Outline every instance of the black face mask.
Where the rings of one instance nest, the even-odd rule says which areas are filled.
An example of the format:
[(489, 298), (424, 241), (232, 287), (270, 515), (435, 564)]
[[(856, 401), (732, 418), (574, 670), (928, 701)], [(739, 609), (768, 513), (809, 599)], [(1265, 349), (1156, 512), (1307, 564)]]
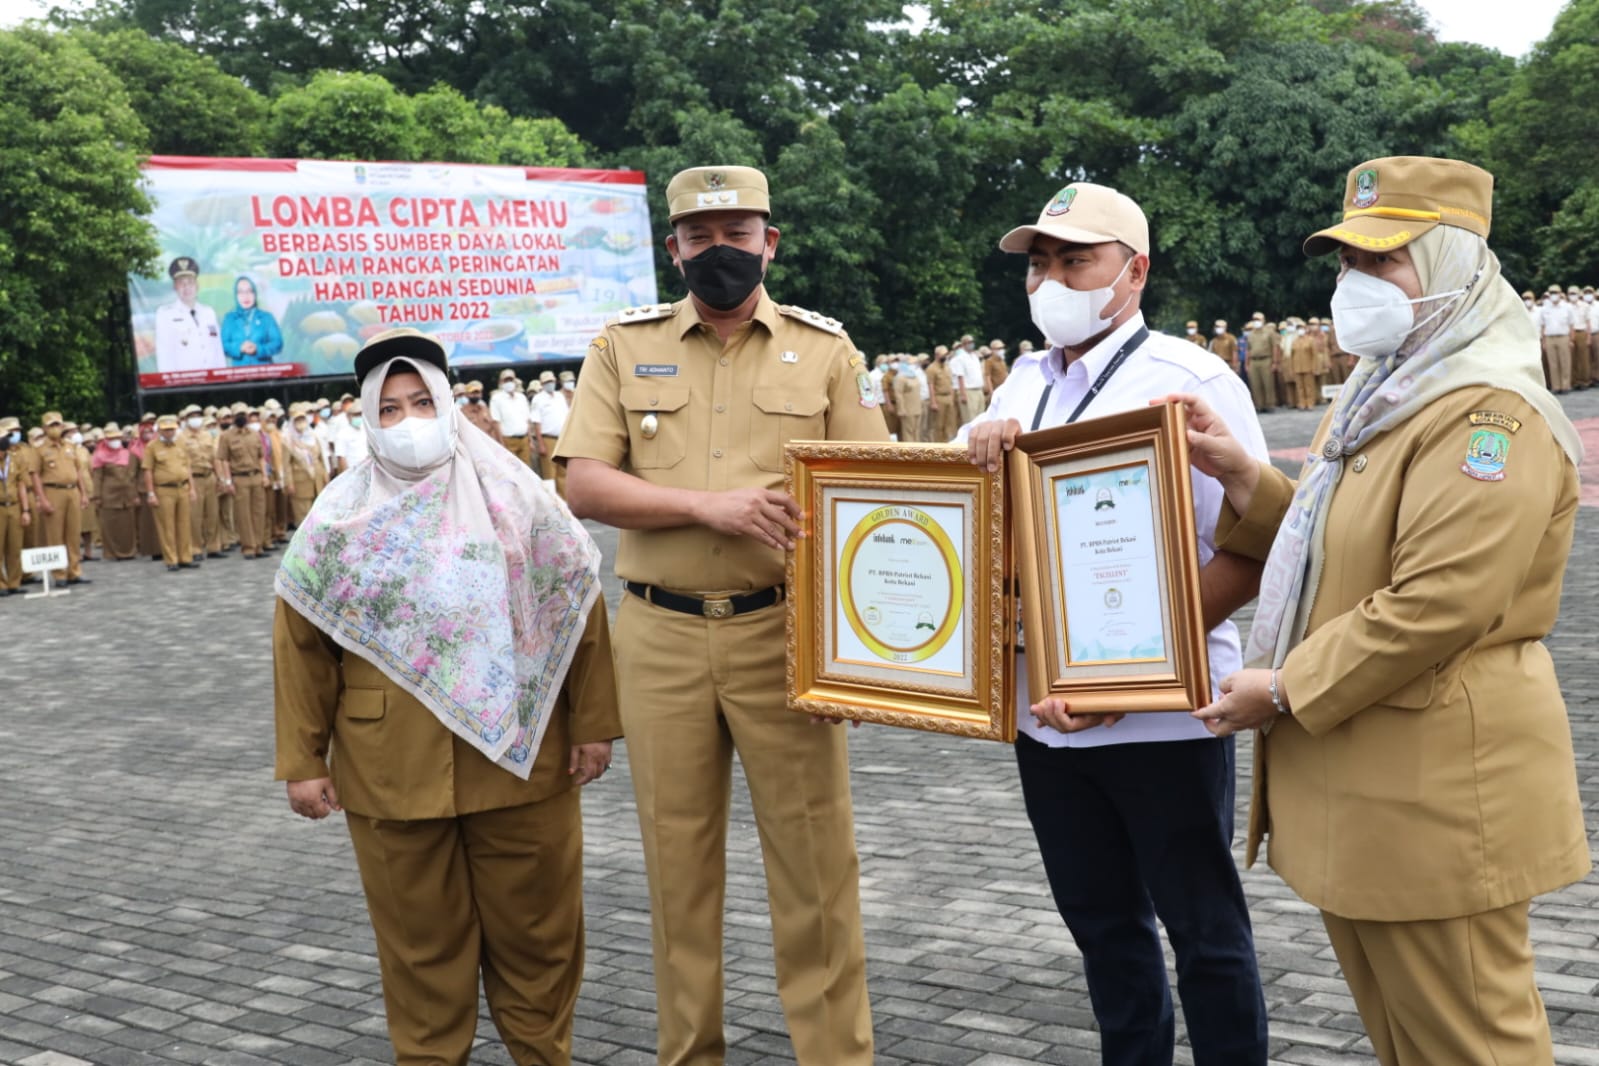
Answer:
[(682, 267), (687, 286), (691, 293), (708, 306), (719, 311), (730, 311), (743, 303), (761, 282), (764, 274), (763, 256), (718, 243), (691, 259), (681, 259)]
[(234, 418), (233, 423), (234, 427), (242, 429), (245, 428), (247, 424), (247, 416), (243, 415), (239, 415)]
[(467, 395), (468, 403), (473, 404), (481, 404), (482, 400), (480, 395)]

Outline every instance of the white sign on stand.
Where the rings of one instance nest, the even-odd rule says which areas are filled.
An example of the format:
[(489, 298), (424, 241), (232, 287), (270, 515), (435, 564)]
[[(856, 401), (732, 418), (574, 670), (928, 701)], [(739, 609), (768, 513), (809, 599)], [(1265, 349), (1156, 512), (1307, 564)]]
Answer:
[(40, 592), (26, 594), (25, 598), (35, 598), (70, 594), (67, 588), (52, 588), (51, 572), (55, 570), (64, 570), (69, 565), (66, 545), (55, 545), (46, 547), (23, 550), (21, 554), (21, 569), (26, 573), (43, 573), (44, 589)]

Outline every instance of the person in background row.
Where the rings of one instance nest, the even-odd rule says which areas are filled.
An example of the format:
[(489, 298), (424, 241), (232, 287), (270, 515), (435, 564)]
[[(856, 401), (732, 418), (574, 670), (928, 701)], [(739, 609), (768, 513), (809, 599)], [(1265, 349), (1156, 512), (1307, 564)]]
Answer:
[(255, 411), (238, 403), (232, 413), (233, 423), (219, 436), (218, 461), (221, 491), (234, 497), (234, 514), (243, 559), (259, 558), (264, 550), (266, 510), (264, 465), (265, 452)]
[(554, 461), (555, 452), (570, 413), (570, 396), (561, 390), (555, 375), (545, 370), (539, 377), (539, 402), (535, 419), (543, 435), (543, 461), (546, 480), (555, 480), (557, 493), (563, 500), (566, 496), (566, 466)]
[(283, 350), (283, 337), (273, 314), (259, 306), (257, 289), (253, 280), (247, 276), (239, 276), (234, 283), (235, 307), (226, 314), (221, 324), (221, 344), (230, 366), (268, 365)]
[(949, 349), (940, 344), (933, 352), (933, 358), (926, 371), (930, 395), (928, 402), (928, 419), (931, 425), (926, 434), (929, 440), (941, 443), (946, 442), (952, 437), (961, 423), (957, 411), (957, 392), (949, 365)]
[[(147, 497), (141, 488), (137, 521), (137, 542), (139, 555), (154, 560), (162, 560), (161, 544), (156, 524), (156, 509), (148, 504)], [(150, 411), (142, 415), (131, 444), (134, 454), (142, 464), (147, 447), (156, 437), (156, 426), (157, 416)]]
[(266, 547), (273, 549), (287, 542), (287, 530), (289, 519), (289, 500), (292, 495), (292, 475), (280, 424), (286, 421), (286, 414), (276, 399), (270, 399), (263, 404), (260, 414), (264, 443), (270, 450), (267, 461), (268, 491), (267, 505), (269, 534), (265, 540)]
[(1337, 255), (1342, 267), (1331, 303), (1342, 345), (1362, 359), (1318, 430), (1297, 485), (1232, 439), (1223, 416), (1189, 396), (1189, 453), (1196, 467), (1221, 479), (1229, 506), (1216, 527), (1219, 546), (1265, 561), (1244, 670), (1222, 679), (1223, 698), (1194, 713), (1219, 735), (1257, 728), (1247, 861), (1267, 842), (1270, 865), (1299, 896), (1317, 909), (1381, 1066), (1551, 1066), (1556, 1061), (1529, 933), (1530, 899), (1583, 878), (1592, 869), (1570, 725), (1546, 638), (1556, 623), (1579, 507), (1580, 436), (1542, 383), (1536, 335), (1488, 244), (1494, 178), (1475, 166), (1447, 159), (1396, 157), (1363, 162), (1347, 175), (1342, 221), (1307, 238), (1306, 255)]
[(1006, 357), (1006, 346), (1003, 340), (996, 338), (989, 343), (989, 354), (982, 364), (985, 397), (991, 399), (993, 391), (1003, 384), (1009, 373), (1009, 367)]
[(28, 471), (21, 458), (22, 443), (18, 418), (8, 416), (0, 419), (0, 596), (11, 596), (21, 591), (21, 555), (24, 532), (32, 522), (33, 501)]
[(576, 376), (573, 371), (565, 370), (558, 373), (561, 394), (568, 404), (569, 409), (575, 397), (576, 383)]
[(219, 483), (217, 472), (217, 441), (204, 427), (205, 418), (200, 406), (191, 404), (180, 412), (181, 426), (178, 440), (185, 448), (190, 466), (190, 473), (197, 495), (190, 512), (190, 533), (191, 561), (196, 563), (205, 558), (222, 558)]
[(535, 455), (542, 451), (541, 429), (532, 421), (529, 400), (522, 391), (514, 370), (507, 368), (499, 375), (499, 386), (489, 403), (489, 413), (498, 426), (503, 445), (532, 469), (538, 466)]
[(59, 412), (46, 412), (42, 419), (45, 437), (37, 447), (39, 462), (38, 476), (43, 488), (42, 500), (37, 504), (43, 513), (44, 532), (41, 546), (65, 545), (69, 562), (66, 568), (53, 573), (54, 580), (71, 585), (91, 583), (81, 573), (80, 539), (82, 512), (89, 504), (90, 486), (84, 479), (77, 460), (76, 447), (64, 438), (64, 419)]
[(884, 354), (879, 357), (881, 375), (877, 382), (877, 387), (874, 391), (874, 396), (880, 396), (879, 402), (888, 431), (893, 439), (900, 440), (900, 421), (895, 400), (894, 383), (898, 374), (898, 360), (896, 355)]
[(477, 428), (485, 433), (498, 444), (505, 445), (499, 426), (490, 413), (489, 407), (483, 400), (484, 387), (480, 381), (468, 381), (465, 389), (466, 405), (461, 409), (463, 416)]
[(939, 426), (940, 432), (932, 438), (941, 443), (949, 441), (957, 428), (986, 409), (986, 401), (983, 389), (983, 370), (975, 351), (974, 338), (968, 334), (961, 338), (959, 345), (950, 352), (946, 362), (955, 396), (955, 408), (953, 412), (953, 422), (947, 435), (942, 433), (943, 426)]
[(1551, 391), (1557, 394), (1569, 393), (1571, 386), (1571, 336), (1573, 325), (1572, 308), (1567, 304), (1558, 285), (1550, 285), (1540, 312), (1540, 322), (1547, 355)]
[(127, 446), (127, 437), (132, 434), (113, 422), (104, 426), (104, 436), (91, 457), (92, 492), (99, 506), (103, 555), (107, 559), (125, 561), (136, 557), (136, 526), (141, 484), (140, 463)]
[(345, 426), (335, 437), (336, 476), (345, 472), (357, 465), (368, 457), (368, 437), (363, 425), (363, 413), (361, 400), (357, 397), (344, 407)]
[(1315, 350), (1316, 386), (1315, 404), (1319, 406), (1324, 400), (1323, 388), (1331, 382), (1331, 351), (1328, 335), (1330, 328), (1330, 321), (1313, 316), (1309, 320), (1308, 334)]
[(1247, 363), (1248, 379), (1253, 404), (1258, 414), (1273, 410), (1279, 405), (1273, 372), (1280, 360), (1276, 323), (1266, 323), (1264, 313), (1257, 311), (1246, 326)]
[(419, 331), (397, 328), (373, 338), (355, 359), (357, 381), (377, 424), (366, 427), (371, 461), (357, 464), (328, 487), (292, 540), (275, 580), (276, 771), (294, 813), (313, 820), (344, 810), (376, 942), (390, 1039), (398, 1066), (466, 1066), (473, 1053), (481, 981), (495, 1026), (517, 1066), (569, 1066), (573, 1016), (584, 968), (581, 788), (606, 773), (620, 727), (606, 609), (600, 594), (600, 552), (583, 527), (528, 468), (461, 418), (450, 400), (443, 347)]
[(1587, 387), (1590, 379), (1589, 358), (1590, 337), (1588, 307), (1584, 304), (1582, 291), (1577, 285), (1573, 284), (1568, 287), (1566, 294), (1572, 320), (1571, 337), (1571, 373), (1573, 390)]
[(1233, 373), (1238, 373), (1243, 369), (1240, 364), (1237, 337), (1229, 332), (1227, 320), (1219, 319), (1214, 322), (1212, 338), (1207, 343), (1208, 350), (1220, 359)]
[(1310, 410), (1319, 404), (1319, 394), (1316, 387), (1316, 372), (1317, 356), (1316, 345), (1303, 322), (1296, 318), (1291, 320), (1294, 334), (1290, 349), (1289, 359), (1294, 379), (1295, 404), (1297, 409)]
[(894, 408), (897, 414), (900, 428), (898, 440), (903, 443), (917, 443), (921, 441), (924, 416), (924, 404), (922, 396), (923, 376), (914, 357), (903, 353), (898, 362), (897, 372), (893, 381)]
[[(39, 476), (40, 467), (38, 445), (43, 439), (43, 429), (35, 425), (24, 434), (16, 434), (20, 439), (13, 444), (19, 469), (19, 475), (28, 494), (32, 521), (24, 527), (24, 549), (38, 547), (43, 536), (44, 523), (41, 505), (44, 498), (42, 483)], [(23, 582), (27, 583), (40, 580), (36, 574), (24, 575)]]
[(1200, 347), (1208, 347), (1208, 340), (1200, 334), (1198, 320), (1188, 320), (1185, 324), (1185, 334), (1184, 339)]
[(156, 520), (164, 561), (169, 572), (198, 567), (190, 540), (192, 527), (190, 513), (197, 496), (192, 476), (188, 449), (177, 441), (178, 419), (165, 414), (157, 420), (157, 438), (146, 447), (141, 470), (147, 505), (156, 508)]
[(290, 405), (291, 426), (286, 438), (288, 461), (292, 476), (291, 523), (296, 527), (303, 524), (316, 498), (326, 485), (328, 480), (318, 441), (309, 424), (310, 412), (304, 405)]
[(72, 450), (78, 467), (80, 483), (89, 486), (89, 497), (82, 509), (79, 542), (80, 562), (94, 562), (93, 545), (98, 538), (99, 526), (91, 472), (91, 456), (87, 445), (88, 437), (76, 422), (68, 421), (64, 425), (64, 438)]

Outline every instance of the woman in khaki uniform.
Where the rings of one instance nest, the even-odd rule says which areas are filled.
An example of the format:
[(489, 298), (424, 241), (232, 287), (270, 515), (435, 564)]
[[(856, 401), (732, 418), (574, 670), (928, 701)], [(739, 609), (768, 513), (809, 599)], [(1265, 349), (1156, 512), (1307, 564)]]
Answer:
[(308, 427), (308, 417), (305, 411), (296, 409), (292, 417), (291, 429), (284, 435), (289, 464), (292, 468), (291, 524), (296, 527), (303, 524), (317, 495), (327, 483), (327, 476), (318, 440)]
[(1190, 404), (1194, 462), (1222, 479), (1233, 514), (1224, 510), (1216, 546), (1267, 560), (1246, 660), (1271, 668), (1244, 670), (1222, 681), (1223, 699), (1198, 713), (1217, 733), (1260, 727), (1248, 857), (1267, 839), (1271, 865), (1297, 893), (1318, 907), (1380, 1062), (1387, 1066), (1541, 1066), (1554, 1062), (1549, 1027), (1536, 985), (1528, 927), (1529, 899), (1582, 878), (1590, 867), (1569, 724), (1545, 638), (1555, 622), (1578, 503), (1576, 432), (1542, 382), (1537, 335), (1487, 245), (1493, 178), (1474, 166), (1447, 160), (1391, 157), (1363, 164), (1349, 174), (1344, 220), (1305, 242), (1310, 255), (1338, 251), (1344, 266), (1332, 304), (1341, 346), (1362, 358), (1319, 431), (1298, 487), (1268, 465), (1254, 464), (1203, 404)]
[(1316, 347), (1303, 322), (1295, 318), (1293, 322), (1295, 331), (1289, 350), (1289, 361), (1294, 380), (1295, 409), (1308, 410), (1319, 404), (1319, 393), (1316, 387)]
[(91, 459), (91, 481), (100, 519), (103, 553), (105, 558), (120, 561), (134, 558), (136, 554), (136, 515), (141, 492), (140, 463), (127, 446), (127, 434), (114, 422), (104, 426), (104, 438), (96, 447)]
[(286, 781), (290, 808), (310, 819), (345, 810), (377, 944), (391, 1039), (400, 1066), (467, 1066), (476, 1027), (480, 978), (496, 1025), (518, 1066), (563, 1066), (571, 1061), (572, 1018), (583, 970), (582, 840), (577, 788), (605, 773), (620, 728), (605, 607), (599, 599), (599, 552), (581, 525), (525, 465), (458, 417), (450, 398), (442, 346), (415, 330), (396, 330), (375, 336), (355, 359), (365, 407), (378, 415), (365, 429), (371, 454), (328, 486), (289, 546), (276, 580), (275, 661), (278, 778)]

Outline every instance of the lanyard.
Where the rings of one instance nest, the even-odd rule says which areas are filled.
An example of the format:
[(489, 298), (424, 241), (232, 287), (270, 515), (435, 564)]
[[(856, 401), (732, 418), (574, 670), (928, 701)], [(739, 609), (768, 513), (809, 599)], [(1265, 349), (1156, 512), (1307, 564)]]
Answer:
[[(1132, 353), (1147, 339), (1149, 332), (1147, 326), (1143, 326), (1119, 348), (1105, 368), (1089, 388), (1082, 399), (1066, 420), (1066, 425), (1075, 422), (1082, 413), (1104, 388), (1114, 374)], [(1039, 428), (1053, 388), (1052, 381), (1045, 388), (1037, 407), (1031, 428), (1035, 431)]]

